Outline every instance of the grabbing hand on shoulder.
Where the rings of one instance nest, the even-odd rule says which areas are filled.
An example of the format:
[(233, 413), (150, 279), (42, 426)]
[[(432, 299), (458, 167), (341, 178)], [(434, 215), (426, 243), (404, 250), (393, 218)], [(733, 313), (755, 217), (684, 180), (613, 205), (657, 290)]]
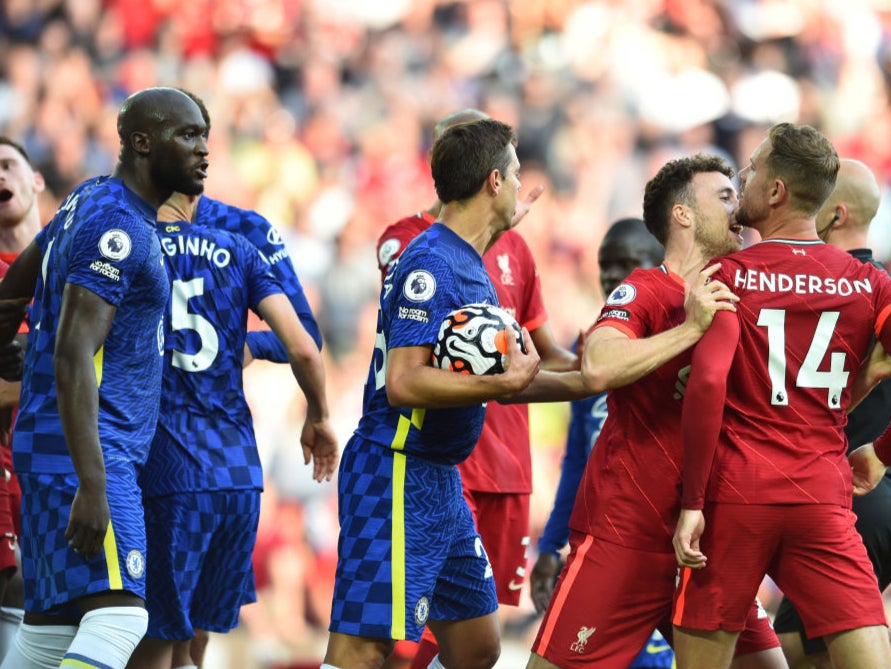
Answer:
[(735, 312), (736, 308), (735, 304), (739, 299), (724, 283), (710, 278), (721, 267), (720, 263), (716, 263), (700, 271), (693, 286), (685, 286), (685, 302), (686, 322), (693, 324), (703, 333), (707, 330), (718, 311), (725, 310)]

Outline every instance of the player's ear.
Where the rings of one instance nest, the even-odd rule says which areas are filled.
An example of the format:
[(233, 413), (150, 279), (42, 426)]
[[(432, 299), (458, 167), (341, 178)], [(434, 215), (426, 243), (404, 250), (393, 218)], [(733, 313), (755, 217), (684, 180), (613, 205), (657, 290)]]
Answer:
[(38, 171), (34, 171), (34, 188), (36, 193), (40, 193), (44, 191), (46, 187), (46, 183), (42, 173)]
[(489, 174), (488, 180), (488, 184), (490, 188), (494, 194), (498, 194), (500, 190), (503, 180), (502, 176), (498, 168), (493, 168)]
[(788, 190), (784, 182), (779, 179), (775, 179), (769, 196), (769, 203), (778, 203), (786, 199), (788, 195)]
[(147, 155), (151, 149), (151, 139), (148, 133), (138, 131), (132, 132), (129, 139), (132, 150), (139, 155)]

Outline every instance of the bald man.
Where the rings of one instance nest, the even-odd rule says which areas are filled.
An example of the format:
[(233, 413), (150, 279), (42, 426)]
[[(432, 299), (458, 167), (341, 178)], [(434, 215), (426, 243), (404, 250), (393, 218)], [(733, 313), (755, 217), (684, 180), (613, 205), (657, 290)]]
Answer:
[[(817, 233), (823, 241), (849, 252), (860, 261), (882, 267), (873, 257), (866, 241), (870, 223), (878, 210), (881, 194), (879, 184), (870, 169), (860, 161), (842, 158), (834, 190), (816, 216)], [(886, 475), (875, 489), (866, 495), (853, 498), (853, 509), (857, 517), (856, 527), (863, 539), (876, 574), (879, 589), (884, 590), (891, 582), (891, 481)], [(788, 599), (784, 597), (778, 610), (775, 627), (791, 669), (832, 669), (828, 652), (822, 638), (811, 639), (806, 636), (801, 619)], [(888, 424), (891, 413), (891, 379), (879, 384), (849, 416), (845, 431), (849, 444), (849, 451), (875, 440)]]
[[(163, 318), (170, 287), (155, 230), (156, 209), (175, 191), (196, 195), (202, 192), (207, 168), (206, 126), (198, 106), (185, 94), (172, 88), (152, 88), (135, 93), (124, 102), (116, 122), (122, 148), (113, 175), (90, 179), (74, 189), (54, 217), (10, 267), (0, 286), (0, 302), (33, 301), (21, 401), (13, 442), (13, 461), (22, 489), (22, 565), (26, 611), (13, 646), (0, 667), (4, 669), (33, 669), (64, 666), (123, 669), (146, 629), (145, 574), (146, 541), (141, 492), (136, 482), (136, 469), (145, 461), (157, 420), (163, 357)], [(10, 341), (19, 325), (5, 311), (0, 322), (0, 344)]]

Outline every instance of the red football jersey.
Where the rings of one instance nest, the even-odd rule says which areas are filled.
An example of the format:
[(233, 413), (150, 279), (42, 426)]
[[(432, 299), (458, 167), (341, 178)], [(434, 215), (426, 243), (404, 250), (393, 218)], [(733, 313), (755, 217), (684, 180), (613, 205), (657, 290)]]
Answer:
[(391, 265), (402, 253), (411, 240), (432, 225), (435, 220), (428, 212), (422, 211), (411, 216), (405, 217), (387, 227), (378, 239), (377, 248), (378, 265), (381, 272), (381, 278), (384, 279)]
[[(487, 406), (486, 418), (481, 436), (469, 458), (459, 465), (464, 487), (469, 490), (502, 493), (532, 493), (532, 471), (529, 432), (528, 409), (525, 404), (502, 405), (491, 401)], [(514, 230), (507, 230), (484, 255), (483, 260), (496, 291), (500, 305), (515, 317), (519, 323), (531, 332), (543, 325), (547, 320), (538, 272), (531, 251), (522, 236)], [(378, 241), (378, 262), (383, 276), (413, 238), (429, 227), (435, 220), (426, 212), (420, 212), (394, 223), (384, 230)]]
[(736, 315), (722, 311), (697, 346), (684, 409), (683, 426), (687, 463), (684, 474), (684, 506), (698, 509), (704, 499), (728, 503), (787, 504), (823, 503), (850, 506), (852, 490), (845, 433), (851, 386), (875, 334), (887, 349), (891, 344), (891, 280), (886, 273), (820, 241), (769, 239), (725, 258), (715, 277), (728, 285), (740, 298)]
[[(682, 399), (690, 366), (690, 351), (686, 351), (632, 384), (609, 391), (607, 398), (608, 413), (598, 440), (587, 463), (570, 521), (571, 528), (623, 546), (650, 551), (669, 552), (679, 509), (682, 448), (680, 433)], [(609, 297), (594, 328), (609, 326), (620, 330), (633, 338), (649, 337), (677, 326), (685, 320), (683, 279), (662, 265), (658, 268), (635, 270)]]
[[(524, 404), (503, 404), (489, 401), (482, 433), (470, 457), (459, 465), (464, 487), (472, 491), (502, 493), (532, 493), (532, 469), (529, 432), (528, 406)], [(515, 317), (520, 324), (531, 332), (542, 326), (547, 320), (538, 272), (531, 251), (522, 236), (513, 229), (503, 234), (483, 256), (484, 263), (495, 288), (500, 305)]]
[[(0, 465), (7, 471), (12, 471), (12, 461), (10, 443), (11, 432), (6, 431), (11, 428), (14, 421), (16, 409), (4, 410), (9, 412), (9, 416), (3, 416), (2, 421), (10, 425), (0, 426)], [(4, 253), (0, 255), (0, 278), (5, 277), (7, 271), (11, 262), (17, 257), (17, 254), (10, 254)], [(20, 327), (19, 332), (28, 333), (28, 324), (24, 321)]]

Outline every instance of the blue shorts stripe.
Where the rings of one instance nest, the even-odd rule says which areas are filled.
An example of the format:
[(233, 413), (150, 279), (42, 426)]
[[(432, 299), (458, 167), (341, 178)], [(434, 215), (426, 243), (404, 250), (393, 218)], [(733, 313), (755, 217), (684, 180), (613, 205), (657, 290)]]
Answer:
[(59, 667), (73, 667), (79, 669), (113, 669), (113, 667), (94, 659), (83, 656), (78, 654), (68, 653), (62, 661)]
[(73, 552), (65, 537), (71, 506), (78, 487), (77, 475), (71, 474), (41, 474), (20, 471), (18, 476), (22, 491), (22, 534), (20, 542), (22, 554), (22, 572), (26, 592), (25, 611), (78, 616), (82, 613), (76, 603), (81, 597), (110, 590), (129, 592), (145, 599), (145, 566), (146, 542), (141, 490), (137, 486), (135, 469), (131, 462), (108, 462), (106, 469), (107, 495), (111, 515), (101, 557), (89, 561)]
[(461, 620), (487, 615), (497, 609), (494, 579), (471, 514), (463, 495), (457, 467), (439, 464), (374, 445), (354, 436), (344, 451), (338, 480), (340, 526), (338, 561), (330, 631), (366, 637), (418, 640), (428, 620)]
[(405, 489), (406, 455), (399, 453), (394, 453), (393, 464), (393, 483), (392, 534), (393, 538), (392, 557), (393, 561), (392, 570), (392, 595), (393, 609), (392, 614), (393, 626), (391, 634), (392, 639), (405, 639), (406, 551), (405, 520)]
[(104, 554), (108, 568), (108, 579), (111, 590), (121, 590), (123, 587), (123, 582), (117, 550), (117, 544), (113, 524), (109, 519), (108, 527), (103, 544), (104, 550)]

